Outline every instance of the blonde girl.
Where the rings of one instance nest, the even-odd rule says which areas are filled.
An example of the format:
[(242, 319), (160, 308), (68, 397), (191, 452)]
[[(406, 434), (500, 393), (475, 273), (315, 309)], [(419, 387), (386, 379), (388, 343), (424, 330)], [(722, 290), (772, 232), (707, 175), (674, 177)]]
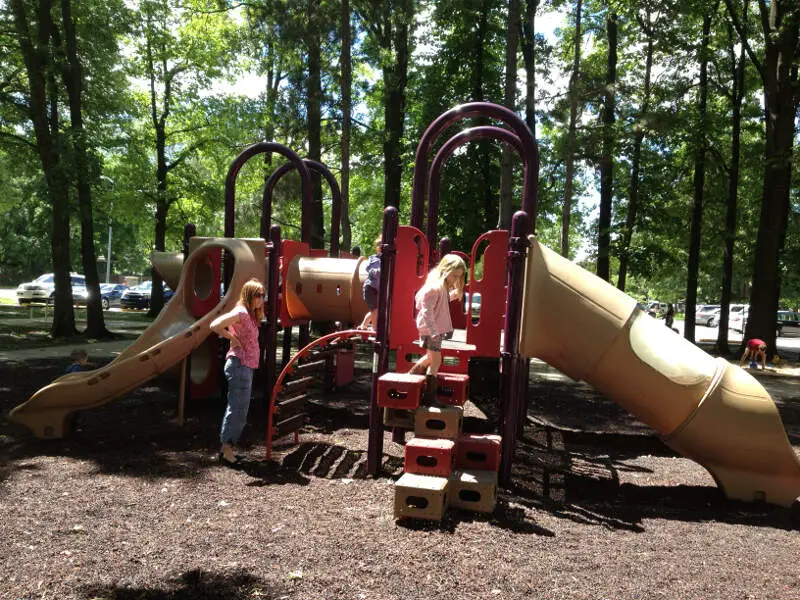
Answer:
[(454, 254), (446, 254), (437, 266), (429, 273), (423, 286), (415, 295), (416, 323), (422, 347), (426, 350), (426, 354), (417, 361), (409, 372), (434, 376), (437, 374), (442, 361), (441, 349), (443, 337), (453, 330), (449, 309), (449, 301), (463, 298), (463, 290), (466, 271), (466, 265), (462, 258)]
[(255, 278), (246, 282), (242, 287), (239, 299), (232, 310), (217, 317), (210, 325), (210, 329), (218, 335), (230, 341), (230, 347), (226, 355), (224, 371), (228, 386), (226, 411), (221, 424), (219, 461), (226, 466), (238, 466), (240, 459), (234, 454), (234, 445), (238, 440), (246, 423), (252, 387), (253, 374), (259, 365), (259, 350), (258, 331), (259, 325), (264, 316), (264, 288), (262, 283)]

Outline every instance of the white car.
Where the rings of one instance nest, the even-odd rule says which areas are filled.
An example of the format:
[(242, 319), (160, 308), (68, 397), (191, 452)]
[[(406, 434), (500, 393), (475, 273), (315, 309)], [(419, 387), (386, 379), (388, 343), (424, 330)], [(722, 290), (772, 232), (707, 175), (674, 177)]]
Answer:
[[(20, 284), (16, 291), (17, 299), (19, 305), (34, 303), (46, 303), (48, 304), (53, 302), (55, 290), (54, 276), (51, 272), (40, 276), (31, 282)], [(85, 279), (83, 275), (71, 273), (71, 282), (73, 290), (73, 296), (79, 300), (82, 294), (85, 299)]]
[(746, 325), (749, 314), (749, 305), (739, 304), (735, 304), (730, 306), (729, 328), (739, 332), (743, 332)]

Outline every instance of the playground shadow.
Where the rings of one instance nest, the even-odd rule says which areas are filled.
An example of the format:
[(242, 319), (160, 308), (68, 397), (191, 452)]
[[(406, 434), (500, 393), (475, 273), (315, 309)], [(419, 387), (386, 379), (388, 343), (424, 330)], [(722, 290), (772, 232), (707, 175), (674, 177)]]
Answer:
[(274, 586), (243, 571), (239, 571), (229, 574), (215, 573), (197, 569), (185, 572), (175, 579), (166, 581), (164, 588), (115, 586), (85, 586), (82, 591), (86, 598), (112, 598), (116, 600), (249, 600), (256, 597), (277, 598), (288, 592), (287, 588)]
[(513, 484), (508, 493), (509, 500), (531, 509), (545, 510), (558, 517), (578, 523), (634, 532), (645, 532), (644, 522), (649, 519), (671, 519), (690, 522), (717, 521), (790, 530), (800, 529), (800, 516), (796, 510), (764, 503), (747, 503), (727, 499), (718, 487), (706, 485), (642, 485), (621, 481), (621, 473), (653, 474), (650, 468), (625, 461), (641, 457), (677, 456), (657, 439), (646, 436), (625, 436), (618, 434), (607, 436), (566, 433), (539, 427), (529, 427), (521, 440), (513, 470)]

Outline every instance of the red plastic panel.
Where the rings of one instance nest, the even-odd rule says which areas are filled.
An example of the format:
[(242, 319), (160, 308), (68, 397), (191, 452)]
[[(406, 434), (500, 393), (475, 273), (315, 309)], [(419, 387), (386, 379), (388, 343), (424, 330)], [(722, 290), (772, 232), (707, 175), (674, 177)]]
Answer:
[(453, 467), (455, 443), (451, 440), (445, 439), (433, 439), (414, 437), (406, 443), (404, 453), (404, 470), (408, 473), (448, 477)]
[[(509, 232), (505, 230), (495, 230), (486, 233), (479, 237), (473, 246), (470, 268), (470, 294), (479, 293), (481, 298), (480, 315), (475, 323), (472, 318), (467, 319), (467, 343), (476, 346), (475, 356), (488, 357), (500, 357), (500, 340), (504, 324), (506, 291), (507, 259)], [(474, 270), (479, 258), (477, 254), (482, 245), (485, 249), (483, 255), (483, 276), (479, 279), (474, 278)]]
[(378, 378), (378, 394), (377, 403), (379, 407), (399, 409), (413, 409), (419, 406), (420, 399), (425, 382), (425, 376), (402, 373), (387, 373)]
[(424, 234), (417, 228), (409, 226), (399, 226), (396, 241), (396, 255), (393, 284), (392, 304), (390, 316), (390, 348), (395, 349), (402, 345), (409, 346), (418, 336), (415, 320), (414, 307), (414, 295), (423, 285), (428, 272), (427, 258), (428, 254), (427, 241)]
[(337, 387), (345, 385), (352, 382), (354, 378), (354, 351), (349, 349), (341, 349), (336, 352), (336, 358), (335, 379), (334, 383)]
[(459, 406), (463, 406), (469, 395), (469, 376), (464, 374), (456, 373), (445, 373), (439, 372), (437, 378), (437, 397), (438, 401), (444, 404)]
[(460, 469), (468, 469), (492, 471), (497, 471), (500, 463), (502, 437), (498, 435), (465, 434), (457, 438), (456, 445), (455, 468)]

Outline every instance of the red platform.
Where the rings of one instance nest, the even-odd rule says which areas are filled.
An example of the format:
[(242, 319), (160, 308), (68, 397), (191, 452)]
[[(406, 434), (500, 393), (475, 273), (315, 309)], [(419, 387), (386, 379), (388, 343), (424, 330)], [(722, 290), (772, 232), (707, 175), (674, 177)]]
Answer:
[(425, 376), (402, 373), (387, 373), (378, 378), (378, 396), (377, 400), (378, 406), (385, 408), (404, 409), (414, 409), (418, 407), (425, 383)]
[(502, 436), (485, 434), (467, 434), (457, 438), (456, 445), (455, 468), (460, 469), (469, 469), (491, 471), (498, 471), (500, 461)]
[(404, 471), (409, 473), (447, 477), (451, 474), (453, 465), (455, 444), (453, 440), (443, 439), (431, 439), (414, 437), (405, 444)]
[(469, 396), (469, 375), (454, 373), (444, 373), (440, 372), (437, 376), (437, 397), (438, 401), (444, 404), (459, 406), (463, 406)]

